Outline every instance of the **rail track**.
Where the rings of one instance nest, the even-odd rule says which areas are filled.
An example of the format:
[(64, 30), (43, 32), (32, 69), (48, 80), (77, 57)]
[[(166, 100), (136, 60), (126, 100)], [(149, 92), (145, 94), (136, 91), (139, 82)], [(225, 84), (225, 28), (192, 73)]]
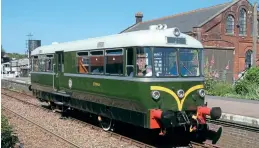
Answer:
[(241, 129), (243, 130), (250, 131), (254, 132), (259, 133), (259, 127), (252, 126), (248, 125), (235, 122), (231, 122), (223, 120), (213, 120), (207, 119), (208, 122), (215, 124), (221, 125), (225, 127), (233, 127), (237, 129)]
[(81, 147), (76, 144), (70, 141), (69, 141), (61, 136), (56, 134), (53, 132), (49, 130), (34, 122), (28, 119), (13, 111), (5, 107), (2, 107), (3, 109), (11, 113), (17, 117), (22, 119), (23, 120), (24, 120), (36, 126), (45, 132), (51, 134), (53, 136), (58, 137), (56, 138), (60, 139), (66, 143), (67, 143), (72, 146), (76, 148), (80, 148)]
[[(30, 99), (35, 99), (35, 97), (31, 95), (29, 95), (25, 93), (12, 90), (5, 88), (0, 88), (3, 90), (8, 91), (5, 93), (1, 92), (1, 94), (14, 99), (25, 104), (31, 105), (35, 107), (40, 108), (48, 112), (50, 112), (52, 111), (47, 108), (45, 108), (36, 104), (29, 102), (29, 100), (27, 101), (24, 100), (9, 94), (19, 94), (19, 96), (23, 95), (32, 98)], [(112, 137), (118, 138), (119, 140), (127, 142), (132, 145), (143, 148), (154, 148), (155, 146), (150, 145), (133, 139), (110, 131), (104, 131), (107, 132)], [(213, 145), (208, 143), (204, 143), (202, 144), (191, 141), (190, 141), (189, 145), (185, 147), (194, 148), (199, 148), (203, 147), (210, 148), (219, 148), (219, 146)], [(72, 117), (72, 119), (70, 116), (70, 120), (73, 122), (75, 122), (83, 124), (92, 128), (98, 131), (103, 131), (100, 127), (92, 124), (87, 123)], [(27, 119), (25, 119), (46, 131), (57, 136), (63, 140), (69, 142), (69, 141), (54, 133)], [(71, 143), (74, 147), (79, 147), (75, 144)], [(19, 114), (15, 113), (18, 116), (22, 118), (25, 118), (19, 115)], [(9, 111), (10, 111), (9, 109), (2, 107), (5, 109)]]

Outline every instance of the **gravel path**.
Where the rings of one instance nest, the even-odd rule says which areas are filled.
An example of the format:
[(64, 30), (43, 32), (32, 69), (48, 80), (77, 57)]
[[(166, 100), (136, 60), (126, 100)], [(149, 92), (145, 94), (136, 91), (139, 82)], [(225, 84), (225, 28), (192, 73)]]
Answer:
[(24, 147), (37, 148), (42, 148), (47, 146), (45, 145), (47, 144), (48, 145), (47, 147), (50, 148), (57, 148), (72, 147), (72, 146), (64, 142), (63, 142), (58, 138), (54, 136), (49, 133), (44, 132), (43, 130), (27, 121), (18, 117), (12, 113), (8, 112), (10, 111), (2, 110), (2, 114), (3, 114), (7, 117), (9, 122), (14, 128), (15, 132), (19, 138), (20, 143), (22, 143)]
[[(9, 97), (2, 95), (2, 105), (15, 112), (16, 112), (30, 120), (37, 123), (38, 124), (72, 142), (82, 147), (106, 147), (104, 148), (111, 147), (134, 147), (136, 146), (131, 146), (127, 143), (119, 140), (115, 138), (111, 137), (107, 133), (103, 132), (97, 132), (96, 130), (92, 129), (89, 127), (84, 125), (84, 124), (73, 122), (70, 120), (63, 120), (59, 119), (60, 116), (51, 112), (47, 112), (39, 108), (21, 103)], [(39, 142), (43, 142), (47, 145), (51, 144), (51, 142), (49, 143), (45, 140), (37, 139), (39, 140), (35, 140)], [(23, 140), (26, 145), (26, 143), (29, 137)], [(25, 127), (19, 127), (25, 130), (27, 130), (27, 128)], [(34, 133), (37, 134), (37, 132)]]

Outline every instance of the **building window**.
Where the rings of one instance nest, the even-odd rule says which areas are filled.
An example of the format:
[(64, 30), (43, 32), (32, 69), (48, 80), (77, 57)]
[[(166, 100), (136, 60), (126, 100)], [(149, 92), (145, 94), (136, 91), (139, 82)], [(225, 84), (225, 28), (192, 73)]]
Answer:
[(226, 33), (229, 34), (234, 34), (234, 17), (232, 15), (228, 15), (226, 21)]
[(246, 53), (245, 58), (245, 65), (246, 69), (251, 67), (252, 63), (252, 55), (253, 51), (252, 50), (248, 50)]
[(246, 10), (242, 8), (240, 11), (239, 22), (239, 35), (246, 35)]
[(112, 50), (106, 50), (106, 74), (111, 75), (123, 75), (123, 50), (121, 49), (114, 49)]

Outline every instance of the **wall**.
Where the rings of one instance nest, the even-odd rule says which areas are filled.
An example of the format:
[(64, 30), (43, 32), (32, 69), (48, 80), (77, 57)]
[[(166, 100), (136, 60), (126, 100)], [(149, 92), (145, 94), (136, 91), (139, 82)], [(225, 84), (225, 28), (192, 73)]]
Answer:
[[(232, 49), (234, 49), (233, 55), (233, 59), (230, 64), (234, 66), (233, 67), (229, 69), (233, 74), (234, 78), (237, 79), (238, 77), (238, 73), (242, 72), (245, 68), (245, 52), (250, 49), (252, 49), (252, 44), (253, 42), (251, 32), (251, 18), (247, 12), (247, 16), (247, 22), (246, 20), (247, 28), (247, 35), (243, 37), (239, 36), (239, 28), (236, 26), (238, 22), (239, 16), (239, 9), (241, 8), (245, 8), (248, 12), (249, 10), (250, 4), (245, 0), (241, 0), (235, 4), (205, 24), (199, 29), (201, 34), (201, 41), (205, 47), (214, 47), (214, 50), (223, 49), (227, 50)], [(225, 32), (226, 17), (230, 14), (233, 15), (235, 20), (234, 34), (232, 35), (227, 35)], [(257, 58), (259, 58), (259, 41), (257, 44)], [(210, 58), (214, 55), (211, 54), (207, 54), (207, 57)], [(224, 64), (221, 64), (222, 66), (218, 68), (222, 69), (224, 68)], [(227, 60), (223, 60), (224, 63)], [(259, 66), (259, 62), (257, 62), (258, 64)], [(222, 55), (217, 55), (220, 56)]]

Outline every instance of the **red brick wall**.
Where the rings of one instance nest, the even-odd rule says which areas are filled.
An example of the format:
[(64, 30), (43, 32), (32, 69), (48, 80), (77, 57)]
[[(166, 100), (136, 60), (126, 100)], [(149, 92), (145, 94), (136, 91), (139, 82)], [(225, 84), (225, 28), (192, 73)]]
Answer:
[[(233, 69), (234, 77), (237, 78), (238, 73), (244, 70), (245, 68), (245, 52), (250, 49), (252, 49), (252, 42), (253, 42), (251, 34), (251, 23), (252, 14), (250, 18), (248, 12), (247, 15), (247, 35), (242, 37), (239, 36), (239, 28), (236, 26), (238, 22), (239, 16), (239, 10), (241, 7), (246, 9), (247, 12), (252, 10), (253, 9), (250, 10), (250, 4), (246, 1), (248, 0), (241, 0), (235, 4), (205, 24), (200, 28), (201, 34), (201, 41), (205, 47), (208, 46), (212, 46), (220, 48), (230, 47), (234, 47), (235, 51), (234, 52)], [(234, 16), (235, 20), (235, 24), (234, 35), (229, 35), (225, 34), (225, 30), (226, 18), (228, 14), (232, 14)], [(257, 44), (257, 58), (259, 58), (259, 41)], [(258, 64), (259, 66), (259, 62), (257, 62)]]

